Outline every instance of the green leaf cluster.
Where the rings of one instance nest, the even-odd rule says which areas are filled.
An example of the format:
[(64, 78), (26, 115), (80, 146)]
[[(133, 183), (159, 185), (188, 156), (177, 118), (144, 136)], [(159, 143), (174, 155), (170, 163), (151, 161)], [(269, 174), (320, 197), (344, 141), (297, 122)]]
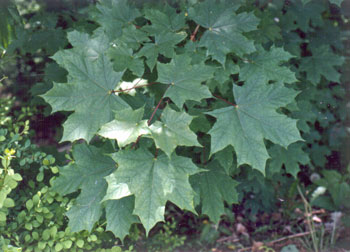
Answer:
[[(331, 47), (314, 38), (325, 22), (322, 13), (326, 10), (324, 5), (315, 1), (291, 1), (290, 6), (276, 3), (258, 8), (239, 1), (193, 1), (174, 6), (160, 3), (137, 8), (127, 1), (105, 0), (96, 4), (92, 18), (99, 26), (91, 32), (74, 30), (66, 34), (70, 46), (55, 53), (52, 58), (59, 66), (67, 71), (67, 79), (54, 81), (52, 88), (41, 96), (52, 108), (52, 112), (65, 111), (69, 114), (64, 124), (62, 141), (74, 142), (71, 162), (59, 169), (60, 176), (53, 181), (53, 190), (65, 196), (74, 193), (78, 195), (66, 214), (72, 231), (91, 230), (102, 216), (106, 216), (108, 230), (121, 239), (128, 235), (132, 223), (141, 223), (148, 233), (159, 222), (164, 220), (164, 210), (168, 200), (184, 210), (206, 215), (216, 223), (225, 212), (225, 204), (239, 203), (240, 195), (252, 192), (263, 197), (275, 195), (269, 180), (291, 183), (284, 175), (289, 174), (297, 178), (300, 165), (316, 167), (323, 162), (316, 163), (331, 150), (322, 147), (315, 123), (328, 128), (332, 114), (317, 103), (324, 98), (322, 102), (336, 106), (335, 93), (342, 95), (339, 88), (321, 95), (320, 90), (325, 89), (329, 82), (340, 82), (340, 74), (337, 68), (345, 61)], [(258, 205), (251, 203), (250, 207), (257, 211)], [(273, 199), (263, 207), (271, 208)], [(130, 90), (136, 91), (132, 96)]]

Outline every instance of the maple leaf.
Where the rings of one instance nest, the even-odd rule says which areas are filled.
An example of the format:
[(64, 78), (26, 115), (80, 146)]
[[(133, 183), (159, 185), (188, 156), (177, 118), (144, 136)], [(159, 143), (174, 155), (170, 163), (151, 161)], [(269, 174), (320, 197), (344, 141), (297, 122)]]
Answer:
[(144, 113), (144, 108), (142, 107), (136, 110), (129, 108), (115, 112), (115, 120), (112, 121), (102, 126), (98, 134), (104, 137), (111, 139), (116, 139), (118, 142), (118, 146), (122, 147), (135, 141), (140, 135), (150, 133), (147, 124), (147, 120), (142, 120)]
[(334, 67), (337, 66), (341, 66), (344, 62), (344, 57), (337, 55), (330, 51), (329, 45), (325, 45), (320, 47), (311, 49), (312, 53), (312, 56), (301, 58), (300, 71), (306, 71), (307, 79), (316, 85), (320, 82), (322, 76), (331, 81), (336, 82), (340, 82), (340, 75)]
[(162, 32), (164, 33), (156, 34), (154, 37), (154, 43), (145, 43), (144, 45), (136, 55), (138, 57), (145, 56), (147, 60), (146, 61), (147, 65), (149, 66), (152, 71), (157, 62), (158, 55), (161, 54), (168, 58), (172, 58), (174, 55), (174, 51), (175, 45), (179, 43), (186, 38), (187, 34), (183, 32), (179, 33)]
[(255, 51), (255, 49), (253, 41), (248, 39), (242, 33), (256, 30), (259, 20), (253, 13), (241, 13), (237, 15), (235, 13), (239, 6), (233, 1), (220, 2), (208, 0), (200, 3), (189, 9), (189, 16), (198, 24), (206, 28), (207, 28), (200, 40), (200, 46), (204, 46), (208, 49), (207, 54), (222, 64), (225, 64), (226, 55), (233, 52), (239, 56), (250, 53)]
[(200, 101), (201, 99), (208, 98), (212, 97), (212, 96), (208, 88), (200, 83), (209, 79), (213, 76), (214, 69), (208, 66), (204, 65), (204, 63), (194, 65), (190, 65), (191, 59), (188, 55), (176, 55), (171, 62), (167, 64), (159, 63), (157, 68), (158, 70), (158, 78), (157, 82), (170, 85), (164, 95), (165, 97), (169, 97), (180, 109), (186, 100)]
[[(161, 154), (156, 158), (146, 149), (142, 147), (135, 151), (125, 150), (112, 154), (112, 158), (118, 163), (118, 169), (106, 178), (108, 183), (107, 195), (111, 195), (107, 199), (119, 199), (133, 194), (135, 197), (135, 206), (133, 214), (138, 215), (147, 232), (158, 222), (164, 220), (165, 203), (169, 200), (182, 208), (192, 211), (194, 211), (193, 201), (194, 193), (189, 182), (189, 176), (199, 171), (189, 158), (181, 157), (173, 154), (170, 160), (167, 155)], [(121, 193), (114, 194), (114, 188), (121, 188), (117, 185), (128, 188)]]
[(268, 149), (271, 156), (271, 160), (269, 163), (269, 169), (270, 173), (279, 173), (281, 169), (283, 164), (284, 164), (287, 173), (291, 174), (295, 178), (297, 178), (297, 175), (300, 170), (299, 168), (299, 164), (307, 165), (310, 161), (308, 154), (303, 151), (302, 148), (303, 144), (299, 142), (291, 144), (287, 149), (280, 147), (282, 146), (275, 145)]
[(81, 138), (90, 141), (102, 125), (110, 121), (115, 117), (113, 112), (130, 106), (119, 97), (115, 95), (111, 92), (119, 82), (124, 72), (114, 72), (112, 66), (107, 57), (103, 55), (92, 61), (87, 58), (82, 56), (78, 51), (72, 49), (57, 52), (52, 58), (60, 65), (69, 71), (68, 83), (64, 84), (55, 83), (52, 89), (41, 96), (52, 106), (52, 112), (61, 111), (75, 111), (68, 118), (63, 125), (64, 131), (61, 141), (73, 141)]
[(132, 214), (134, 207), (134, 199), (133, 195), (128, 197), (125, 197), (118, 200), (108, 200), (106, 204), (106, 215), (107, 225), (106, 230), (112, 231), (115, 236), (123, 240), (129, 233), (130, 226), (134, 223), (140, 223), (138, 217)]
[(115, 169), (115, 162), (109, 157), (104, 155), (103, 151), (93, 146), (89, 146), (85, 144), (79, 144), (73, 146), (73, 157), (75, 161), (74, 163), (66, 165), (60, 169), (60, 176), (53, 181), (53, 189), (61, 195), (65, 195), (81, 189), (81, 192), (74, 204), (67, 213), (69, 220), (69, 226), (71, 226), (73, 232), (83, 230), (91, 231), (92, 228), (95, 222), (98, 221), (102, 213), (102, 206), (100, 203), (106, 193), (107, 184), (104, 177), (112, 173)]
[(317, 26), (322, 26), (324, 22), (321, 14), (325, 11), (325, 5), (318, 1), (304, 1), (305, 5), (297, 1), (292, 1), (289, 5), (285, 5), (289, 8), (286, 9), (287, 11), (283, 18), (280, 19), (284, 31), (291, 30), (301, 29), (303, 32), (307, 32)]
[(281, 30), (281, 29), (278, 25), (278, 23), (275, 18), (276, 18), (272, 13), (260, 11), (261, 12), (255, 12), (255, 13), (260, 20), (260, 22), (258, 26), (258, 29), (251, 32), (253, 36), (255, 43), (259, 43), (263, 44), (268, 43), (268, 42), (282, 39)]
[(100, 218), (102, 214), (103, 209), (100, 202), (105, 194), (107, 186), (106, 182), (102, 180), (96, 180), (95, 185), (82, 185), (82, 190), (80, 194), (76, 199), (73, 206), (66, 212), (66, 214), (69, 220), (68, 224), (72, 232), (78, 232), (84, 230), (88, 230), (90, 233), (94, 225)]
[(276, 112), (276, 109), (291, 102), (298, 93), (293, 90), (285, 87), (280, 83), (272, 85), (258, 84), (260, 85), (246, 84), (242, 87), (234, 85), (233, 90), (234, 97), (236, 101), (236, 106), (231, 106), (215, 110), (206, 113), (218, 118), (212, 129), (208, 132), (211, 136), (211, 154), (215, 153), (223, 149), (228, 145), (232, 145), (237, 153), (237, 165), (248, 164), (265, 174), (265, 167), (266, 161), (269, 157), (263, 140), (267, 139), (284, 147), (301, 139), (300, 134), (296, 126), (296, 121)]
[(127, 4), (128, 0), (101, 0), (96, 6), (99, 12), (95, 18), (98, 23), (103, 27), (108, 35), (112, 40), (121, 36), (122, 34), (122, 28), (133, 25), (130, 23), (136, 18), (141, 15), (138, 9), (132, 7)]
[(105, 52), (106, 52), (109, 47), (109, 40), (107, 36), (101, 28), (97, 28), (99, 29), (96, 29), (91, 37), (90, 36), (89, 34), (77, 31), (74, 31), (67, 33), (67, 36), (69, 41), (74, 48), (81, 53), (82, 56), (87, 58), (90, 60), (96, 60), (101, 55)]
[(229, 204), (238, 203), (238, 195), (236, 189), (235, 189), (238, 183), (225, 173), (221, 167), (216, 162), (212, 162), (207, 166), (211, 169), (191, 176), (190, 181), (194, 189), (200, 197), (201, 201), (201, 213), (207, 215), (214, 223), (218, 223), (221, 215), (225, 214), (224, 200)]
[(222, 150), (216, 153), (215, 154), (215, 160), (217, 160), (221, 166), (225, 171), (227, 175), (230, 175), (235, 168), (237, 168), (237, 164), (234, 161), (234, 156), (233, 152), (235, 151), (233, 149), (230, 145)]
[(248, 56), (246, 61), (245, 61), (240, 65), (241, 69), (239, 75), (240, 80), (255, 83), (261, 82), (266, 83), (271, 80), (276, 81), (281, 81), (285, 83), (292, 83), (296, 81), (295, 74), (288, 68), (284, 66), (280, 66), (280, 64), (287, 61), (294, 56), (280, 48), (271, 47), (269, 51), (265, 51), (261, 46), (257, 46), (257, 52), (256, 52)]
[(157, 147), (161, 149), (170, 157), (172, 153), (177, 146), (202, 146), (198, 143), (196, 134), (190, 130), (189, 125), (192, 121), (193, 117), (184, 112), (177, 112), (166, 107), (162, 113), (161, 122), (157, 121), (150, 126), (151, 135), (154, 140)]
[(126, 44), (122, 43), (117, 43), (119, 44), (114, 44), (108, 51), (108, 55), (111, 59), (113, 63), (114, 67), (114, 70), (118, 72), (122, 72), (128, 69), (138, 76), (142, 76), (144, 72), (144, 63), (143, 59), (139, 58), (142, 56), (138, 56), (133, 54), (133, 50)]
[(152, 25), (146, 26), (145, 25), (142, 29), (153, 35), (158, 34), (164, 32), (176, 32), (182, 29), (185, 25), (185, 17), (184, 13), (177, 13), (176, 9), (173, 8), (166, 3), (163, 9), (162, 10), (158, 10), (153, 8), (146, 9), (145, 12), (145, 17), (149, 20), (150, 20)]
[(124, 43), (134, 50), (135, 50), (139, 49), (140, 45), (144, 43), (145, 42), (149, 42), (150, 40), (147, 33), (140, 29), (138, 29), (134, 26), (127, 26), (122, 30), (123, 32), (122, 36), (117, 38), (116, 42), (117, 41)]

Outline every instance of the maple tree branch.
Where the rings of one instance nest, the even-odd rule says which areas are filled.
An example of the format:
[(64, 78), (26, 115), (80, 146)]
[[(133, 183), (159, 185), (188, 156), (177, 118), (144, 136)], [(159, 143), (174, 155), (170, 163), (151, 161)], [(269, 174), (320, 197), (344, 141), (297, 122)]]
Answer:
[(203, 146), (202, 157), (203, 161), (203, 165), (206, 165), (207, 161), (205, 157), (206, 153), (205, 152), (205, 146)]
[[(270, 246), (274, 244), (275, 243), (290, 239), (304, 236), (308, 235), (312, 232), (308, 231), (306, 232), (304, 232), (291, 235), (274, 240), (270, 242), (267, 242), (266, 245)], [(254, 246), (250, 247), (243, 248), (238, 250), (238, 252), (248, 251), (252, 251), (253, 248), (254, 250)]]
[(195, 29), (191, 35), (190, 38), (190, 40), (194, 42), (195, 41), (195, 37), (200, 27), (200, 25), (197, 25)]
[(136, 140), (133, 144), (131, 148), (132, 149), (136, 148), (136, 146), (138, 143), (140, 139), (143, 134), (142, 134), (138, 136)]
[(164, 98), (164, 95), (169, 88), (172, 84), (169, 84), (166, 90), (160, 100), (157, 105), (153, 111), (153, 112), (150, 118), (147, 122), (148, 127), (149, 126), (155, 114)]
[(148, 86), (155, 84), (159, 84), (159, 82), (150, 82), (152, 83), (148, 83), (143, 85), (136, 86), (136, 85), (133, 87), (127, 89), (119, 90), (111, 90), (111, 93), (120, 93), (132, 90), (134, 89), (143, 87)]
[(162, 97), (153, 111), (153, 112), (150, 118), (147, 122), (148, 127), (149, 126), (154, 116), (160, 105), (163, 100), (164, 97), (162, 95)]
[(239, 106), (235, 104), (230, 102), (227, 100), (215, 94), (213, 94), (213, 96), (223, 101), (228, 104), (237, 108)]

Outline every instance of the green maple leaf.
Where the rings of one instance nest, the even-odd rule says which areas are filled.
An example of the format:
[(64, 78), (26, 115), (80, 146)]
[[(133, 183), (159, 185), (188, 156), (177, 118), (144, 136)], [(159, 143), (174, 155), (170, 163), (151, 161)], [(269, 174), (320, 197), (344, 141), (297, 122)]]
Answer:
[(103, 151), (93, 146), (89, 146), (85, 144), (78, 144), (73, 147), (73, 155), (75, 162), (72, 164), (68, 164), (60, 169), (60, 176), (53, 181), (53, 189), (62, 195), (65, 195), (81, 189), (81, 192), (75, 203), (66, 214), (69, 218), (69, 226), (71, 226), (73, 231), (87, 230), (90, 231), (96, 221), (98, 221), (102, 213), (102, 207), (100, 203), (106, 193), (107, 184), (104, 179), (104, 177), (112, 173), (115, 169), (115, 162), (109, 157), (104, 155)]
[(174, 55), (174, 49), (176, 45), (185, 39), (187, 35), (184, 32), (178, 33), (162, 32), (164, 33), (156, 34), (154, 37), (154, 43), (145, 43), (144, 45), (136, 55), (137, 57), (145, 56), (147, 60), (146, 61), (147, 65), (149, 66), (152, 71), (155, 65), (156, 65), (159, 54), (161, 54), (166, 57), (171, 59)]
[(266, 83), (271, 80), (276, 81), (281, 81), (285, 83), (292, 83), (296, 81), (295, 74), (288, 68), (284, 66), (279, 66), (284, 62), (288, 61), (293, 56), (281, 48), (272, 47), (269, 51), (265, 51), (260, 45), (256, 52), (251, 55), (247, 57), (247, 61), (244, 62), (240, 65), (241, 69), (239, 75), (240, 80), (255, 83), (259, 82)]
[(114, 44), (113, 47), (108, 50), (108, 56), (112, 59), (114, 66), (114, 70), (118, 72), (122, 72), (126, 70), (127, 69), (131, 70), (134, 74), (138, 76), (142, 76), (144, 72), (144, 63), (143, 59), (140, 58), (140, 56), (134, 55), (133, 51), (127, 44), (121, 43), (117, 43), (119, 44)]
[[(147, 232), (158, 222), (164, 220), (165, 203), (169, 200), (182, 208), (192, 211), (194, 211), (193, 201), (194, 193), (189, 182), (189, 176), (199, 171), (189, 158), (181, 157), (173, 154), (170, 160), (167, 155), (161, 154), (156, 158), (147, 150), (143, 148), (140, 148), (135, 151), (122, 151), (112, 154), (112, 158), (118, 163), (118, 170), (107, 177), (108, 184), (107, 195), (115, 195), (108, 199), (118, 199), (133, 194), (135, 197), (135, 206), (133, 214), (138, 215)], [(117, 193), (117, 195), (113, 193), (113, 188), (117, 188), (121, 183), (122, 187), (127, 186), (127, 190), (124, 190), (124, 193)]]
[(208, 165), (211, 169), (191, 176), (190, 181), (197, 194), (200, 195), (201, 205), (201, 213), (207, 215), (214, 223), (218, 223), (221, 215), (225, 214), (224, 200), (229, 204), (238, 203), (238, 195), (236, 189), (235, 189), (238, 183), (225, 173), (221, 167), (215, 162)]
[(190, 130), (189, 126), (193, 118), (185, 112), (177, 112), (166, 107), (162, 113), (161, 122), (157, 121), (150, 126), (151, 135), (154, 140), (157, 147), (161, 149), (170, 157), (173, 152), (177, 146), (201, 146), (197, 140), (197, 136)]
[(145, 25), (142, 29), (153, 35), (158, 34), (164, 32), (176, 32), (184, 28), (185, 24), (185, 17), (184, 13), (177, 13), (175, 9), (170, 6), (166, 3), (163, 9), (162, 10), (158, 10), (153, 8), (146, 9), (145, 12), (145, 17), (149, 20), (150, 20), (152, 25), (146, 26)]
[(237, 167), (236, 164), (235, 162), (234, 164), (234, 156), (233, 152), (235, 151), (233, 149), (230, 145), (222, 150), (216, 153), (215, 154), (215, 160), (217, 160), (221, 166), (225, 171), (227, 175), (230, 175), (235, 168)]
[(287, 149), (280, 147), (282, 146), (275, 145), (268, 149), (272, 159), (269, 164), (269, 169), (270, 173), (279, 173), (281, 169), (283, 164), (285, 165), (286, 172), (292, 175), (296, 178), (299, 171), (299, 164), (307, 165), (310, 161), (308, 154), (303, 151), (302, 148), (303, 144), (298, 142), (291, 144)]
[(158, 70), (158, 82), (170, 85), (164, 95), (165, 97), (169, 97), (180, 109), (186, 100), (200, 101), (201, 99), (208, 98), (212, 97), (212, 96), (207, 86), (201, 85), (201, 83), (209, 79), (213, 76), (214, 69), (208, 66), (203, 63), (195, 65), (191, 65), (191, 58), (186, 55), (176, 55), (169, 64), (165, 64), (159, 63), (157, 68)]
[(128, 197), (125, 197), (118, 200), (111, 200), (107, 201), (106, 206), (106, 213), (107, 225), (106, 230), (112, 231), (114, 235), (122, 240), (129, 234), (130, 226), (134, 223), (139, 223), (138, 217), (132, 214), (134, 207), (134, 199), (133, 195)]
[(78, 51), (73, 49), (69, 50), (60, 51), (52, 57), (61, 66), (68, 70), (68, 83), (64, 84), (55, 83), (53, 88), (41, 96), (52, 106), (52, 112), (59, 111), (74, 111), (63, 124), (64, 130), (63, 136), (61, 141), (73, 141), (81, 138), (90, 141), (102, 125), (112, 120), (115, 117), (113, 111), (117, 111), (129, 107), (121, 98), (110, 92), (115, 89), (123, 74), (122, 72), (114, 72), (112, 66), (107, 57), (103, 55), (92, 61), (87, 58), (82, 56)]
[(265, 174), (265, 167), (266, 161), (269, 157), (264, 142), (265, 138), (284, 147), (301, 139), (300, 134), (296, 126), (296, 121), (276, 112), (278, 108), (284, 106), (292, 101), (297, 94), (294, 90), (285, 87), (280, 83), (272, 85), (258, 84), (259, 85), (246, 84), (242, 87), (236, 86), (233, 87), (233, 92), (236, 102), (236, 106), (231, 106), (215, 110), (207, 113), (217, 118), (217, 120), (213, 127), (209, 132), (211, 136), (211, 154), (215, 153), (223, 149), (228, 145), (232, 145), (237, 153), (237, 165), (248, 164)]
[(189, 9), (189, 16), (198, 24), (206, 28), (207, 28), (200, 40), (200, 46), (205, 46), (208, 50), (206, 54), (212, 56), (213, 59), (218, 60), (221, 64), (225, 64), (226, 55), (229, 53), (234, 53), (241, 57), (244, 54), (248, 54), (255, 51), (253, 40), (248, 40), (242, 33), (256, 30), (259, 20), (253, 13), (241, 13), (236, 16), (235, 11), (239, 6), (234, 1), (216, 2), (218, 1), (206, 0), (208, 1), (198, 3), (194, 8)]
[(331, 81), (336, 82), (340, 82), (340, 73), (333, 67), (337, 66), (341, 66), (344, 62), (344, 57), (337, 55), (330, 51), (329, 45), (325, 45), (318, 48), (312, 49), (312, 56), (301, 58), (300, 71), (306, 71), (307, 79), (316, 85), (320, 82), (322, 76)]
[(143, 107), (136, 110), (129, 108), (115, 112), (115, 120), (112, 121), (102, 126), (98, 134), (104, 137), (111, 139), (117, 139), (119, 147), (124, 147), (124, 146), (133, 142), (137, 140), (138, 136), (150, 133), (147, 124), (147, 120), (142, 120), (144, 113), (144, 109)]
[(107, 36), (101, 28), (95, 30), (93, 35), (90, 38), (90, 34), (84, 33), (78, 31), (74, 31), (67, 33), (67, 36), (69, 41), (75, 49), (80, 51), (84, 58), (85, 57), (91, 59), (89, 60), (94, 60), (101, 56), (104, 52), (106, 52), (109, 47), (109, 40)]
[(258, 29), (251, 32), (253, 36), (255, 42), (258, 43), (264, 44), (270, 42), (270, 41), (274, 41), (282, 39), (281, 30), (281, 29), (278, 25), (278, 24), (274, 19), (274, 15), (271, 14), (273, 13), (265, 12), (255, 12), (255, 13), (260, 20), (260, 22), (258, 26)]
[(140, 45), (144, 43), (145, 42), (149, 42), (150, 40), (147, 33), (143, 31), (140, 29), (138, 29), (134, 26), (127, 26), (127, 27), (123, 29), (123, 33), (121, 37), (116, 40), (124, 43), (134, 50), (135, 50), (139, 49)]
[(84, 230), (88, 230), (90, 233), (94, 225), (100, 218), (102, 214), (102, 207), (100, 202), (105, 194), (107, 186), (106, 182), (100, 179), (95, 181), (97, 182), (93, 185), (86, 185), (81, 188), (82, 190), (80, 194), (76, 199), (74, 205), (65, 213), (69, 219), (69, 223), (68, 224), (72, 232), (78, 232)]
[(325, 5), (319, 1), (302, 1), (305, 3), (301, 3), (298, 1), (294, 1), (289, 5), (285, 5), (287, 11), (283, 18), (281, 18), (281, 26), (285, 31), (292, 30), (300, 29), (305, 32), (309, 31), (313, 27), (322, 26), (324, 22), (323, 19), (322, 14), (325, 10)]
[(137, 9), (132, 7), (127, 4), (127, 0), (101, 0), (96, 6), (99, 12), (96, 17), (96, 21), (103, 27), (108, 35), (112, 40), (122, 35), (122, 29), (128, 26), (132, 25), (131, 22), (141, 15)]

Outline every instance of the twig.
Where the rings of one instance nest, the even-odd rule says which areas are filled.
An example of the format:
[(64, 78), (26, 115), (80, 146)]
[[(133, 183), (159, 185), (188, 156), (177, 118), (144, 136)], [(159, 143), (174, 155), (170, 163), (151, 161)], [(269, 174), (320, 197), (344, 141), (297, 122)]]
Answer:
[(313, 220), (311, 217), (312, 217), (312, 209), (306, 198), (304, 196), (298, 184), (297, 187), (297, 188), (300, 195), (304, 204), (304, 207), (306, 212), (306, 216), (307, 222), (310, 232), (311, 237), (315, 252), (317, 252), (319, 251), (318, 244), (316, 240), (315, 232), (315, 228)]
[(153, 111), (153, 112), (150, 118), (147, 122), (148, 127), (149, 126), (153, 118), (161, 103), (164, 97), (162, 97)]
[(158, 103), (153, 112), (150, 118), (147, 122), (148, 127), (150, 125), (153, 118), (156, 112), (159, 108), (160, 105), (163, 100), (165, 94), (171, 85), (172, 84), (169, 84), (166, 90)]
[(136, 140), (133, 144), (131, 148), (132, 149), (136, 148), (136, 146), (140, 139), (142, 135), (142, 134), (138, 136)]
[(8, 78), (8, 77), (4, 75), (0, 80), (0, 82), (1, 82), (6, 79)]
[(221, 243), (227, 241), (229, 241), (233, 243), (240, 241), (240, 240), (239, 238), (235, 238), (232, 236), (227, 236), (229, 237), (224, 237), (217, 240), (216, 242)]
[(194, 42), (195, 41), (195, 37), (200, 27), (200, 25), (197, 25), (195, 29), (191, 35), (190, 38), (190, 40)]
[(227, 103), (228, 104), (237, 108), (239, 106), (237, 105), (232, 103), (221, 97), (217, 95), (213, 94), (213, 96)]
[(272, 245), (272, 244), (280, 242), (286, 240), (299, 237), (305, 236), (310, 234), (312, 232), (308, 231), (306, 232), (304, 232), (291, 235), (277, 239), (267, 243), (267, 245)]
[[(304, 232), (291, 235), (274, 240), (267, 243), (265, 244), (269, 246), (270, 246), (276, 243), (286, 240), (300, 237), (305, 236), (311, 234), (311, 232), (309, 231), (305, 232)], [(238, 252), (249, 251), (253, 249), (253, 245), (252, 247), (248, 247), (244, 248), (238, 250)]]

